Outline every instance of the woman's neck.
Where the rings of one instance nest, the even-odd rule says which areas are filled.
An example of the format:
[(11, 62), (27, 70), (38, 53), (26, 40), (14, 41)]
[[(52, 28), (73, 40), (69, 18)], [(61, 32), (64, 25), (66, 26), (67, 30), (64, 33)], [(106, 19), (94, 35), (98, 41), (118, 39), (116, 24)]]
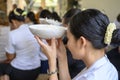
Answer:
[(103, 49), (94, 49), (92, 50), (91, 50), (86, 53), (86, 55), (83, 60), (86, 65), (87, 69), (88, 68), (94, 64), (94, 63), (105, 55), (105, 50)]
[(25, 23), (23, 22), (17, 22), (17, 27), (19, 27), (23, 24)]

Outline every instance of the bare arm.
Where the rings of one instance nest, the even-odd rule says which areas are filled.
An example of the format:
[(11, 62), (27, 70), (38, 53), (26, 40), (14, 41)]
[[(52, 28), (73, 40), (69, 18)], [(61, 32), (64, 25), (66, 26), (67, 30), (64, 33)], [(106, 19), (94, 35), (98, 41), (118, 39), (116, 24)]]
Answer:
[(50, 75), (49, 80), (58, 80), (57, 72), (54, 71), (56, 71), (57, 67), (56, 64), (56, 60), (52, 60), (54, 59), (48, 61), (49, 65), (49, 72), (55, 72), (54, 74)]
[(41, 47), (41, 49), (43, 52), (47, 57), (48, 58), (49, 70), (50, 74), (51, 72), (55, 72), (53, 75), (52, 73), (49, 77), (49, 80), (58, 80), (57, 72), (54, 71), (56, 71), (57, 68), (56, 63), (56, 46), (55, 39), (50, 40), (49, 39), (48, 44), (46, 44), (39, 39), (39, 37), (35, 36), (35, 37), (40, 45)]
[(58, 64), (59, 66), (58, 65), (59, 69), (59, 79), (62, 80), (71, 80), (68, 68), (67, 57), (66, 59), (60, 60), (58, 60)]
[(6, 55), (7, 59), (3, 62), (7, 63), (9, 63), (15, 58), (15, 54), (11, 54), (6, 52)]
[[(70, 80), (70, 77), (68, 69), (68, 65), (67, 61), (66, 50), (64, 44), (63, 45), (62, 40), (58, 41), (58, 42), (57, 44), (55, 39), (52, 39), (48, 41), (48, 45), (44, 44), (39, 38), (39, 37), (36, 36), (36, 38), (42, 49), (46, 56), (47, 56), (49, 65), (49, 71), (51, 72), (55, 72), (57, 68), (56, 63), (56, 59), (58, 55), (58, 62), (59, 70), (59, 74), (60, 80)], [(50, 75), (49, 80), (58, 80), (58, 76), (57, 73), (53, 73), (55, 74)]]
[(59, 43), (59, 47), (57, 53), (58, 51), (58, 60), (59, 74), (59, 79), (62, 80), (71, 80), (68, 68), (68, 64), (66, 50), (65, 46), (62, 41), (63, 40), (59, 40), (58, 43)]

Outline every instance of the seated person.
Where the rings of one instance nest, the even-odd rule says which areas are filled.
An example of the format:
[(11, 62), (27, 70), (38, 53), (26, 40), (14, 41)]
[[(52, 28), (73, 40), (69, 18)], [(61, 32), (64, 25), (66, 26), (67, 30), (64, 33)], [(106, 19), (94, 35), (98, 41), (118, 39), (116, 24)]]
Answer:
[(9, 78), (7, 80), (36, 80), (37, 76), (38, 77), (40, 70), (41, 62), (39, 54), (42, 57), (46, 56), (41, 52), (40, 47), (35, 38), (34, 39), (34, 35), (30, 32), (29, 27), (28, 25), (24, 23), (25, 19), (24, 14), (23, 16), (24, 11), (19, 8), (14, 9), (16, 10), (11, 11), (8, 18), (9, 18), (9, 22), (13, 25), (14, 25), (15, 28), (14, 29), (10, 31), (8, 40), (5, 48), (6, 54), (7, 59), (6, 59), (3, 64), (2, 62), (0, 65), (0, 76), (2, 76), (4, 77), (5, 74), (5, 78)]

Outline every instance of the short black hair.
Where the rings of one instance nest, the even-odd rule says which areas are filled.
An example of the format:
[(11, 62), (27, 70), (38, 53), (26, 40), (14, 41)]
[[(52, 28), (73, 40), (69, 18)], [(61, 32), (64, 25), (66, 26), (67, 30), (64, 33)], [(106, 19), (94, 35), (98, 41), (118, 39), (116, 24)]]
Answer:
[(72, 17), (73, 16), (80, 12), (81, 12), (81, 10), (77, 8), (72, 8), (70, 9), (65, 13), (63, 17), (65, 22), (64, 23), (64, 24), (68, 24), (70, 21), (70, 20)]
[(61, 22), (61, 19), (57, 12), (53, 11), (55, 12), (52, 12), (52, 19), (56, 20), (60, 22)]
[(50, 11), (46, 9), (42, 10), (39, 17), (42, 18), (46, 18), (51, 19), (52, 17), (52, 15)]
[(27, 16), (34, 24), (38, 24), (38, 22), (36, 18), (35, 19), (35, 15), (34, 12), (30, 11), (31, 12), (28, 12)]

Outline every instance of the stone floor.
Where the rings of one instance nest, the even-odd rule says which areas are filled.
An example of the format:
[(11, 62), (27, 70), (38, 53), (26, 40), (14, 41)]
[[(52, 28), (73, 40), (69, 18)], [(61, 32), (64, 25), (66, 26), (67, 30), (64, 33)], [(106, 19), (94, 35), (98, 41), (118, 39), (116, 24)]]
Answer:
[(48, 80), (49, 76), (46, 74), (40, 74), (37, 79), (38, 80)]

